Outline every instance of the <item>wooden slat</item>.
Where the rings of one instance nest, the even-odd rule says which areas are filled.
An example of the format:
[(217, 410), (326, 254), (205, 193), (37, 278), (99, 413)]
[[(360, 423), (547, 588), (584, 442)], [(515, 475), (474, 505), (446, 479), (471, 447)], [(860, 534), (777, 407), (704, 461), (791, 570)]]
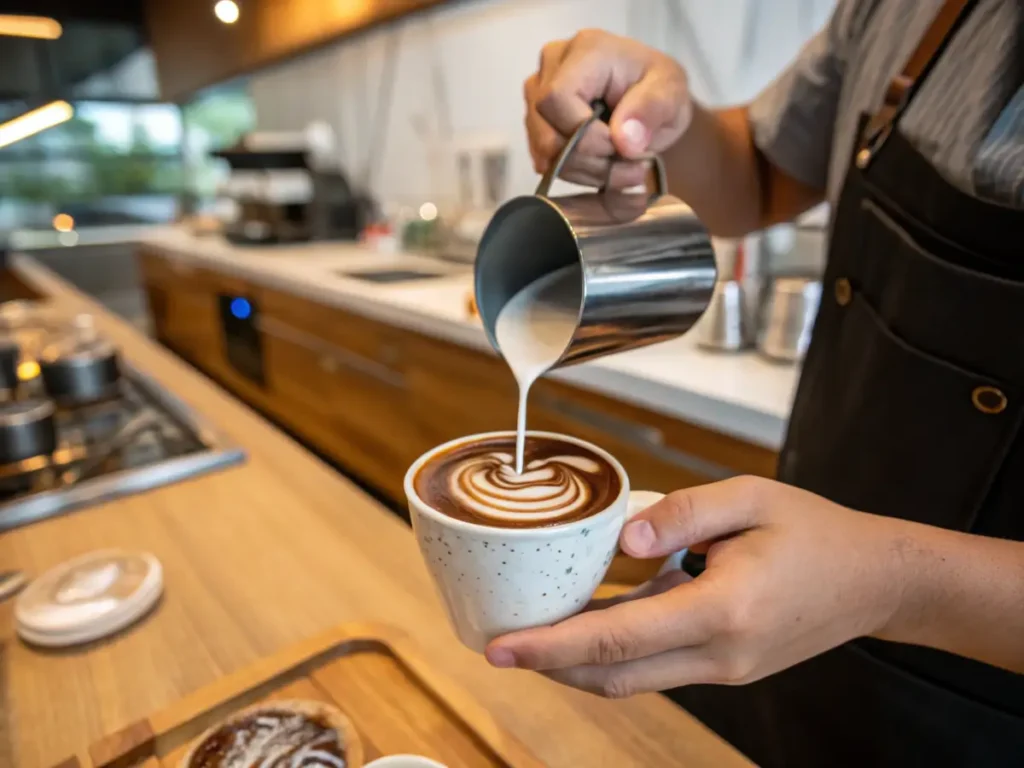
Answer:
[(106, 768), (131, 768), (153, 753), (154, 733), (148, 720), (141, 720), (102, 739), (90, 747), (89, 754), (92, 764)]

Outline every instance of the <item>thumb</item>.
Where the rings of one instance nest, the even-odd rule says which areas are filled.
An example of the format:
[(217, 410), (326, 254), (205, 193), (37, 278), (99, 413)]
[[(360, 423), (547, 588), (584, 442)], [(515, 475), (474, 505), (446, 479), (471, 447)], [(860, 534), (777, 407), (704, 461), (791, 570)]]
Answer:
[(716, 539), (758, 526), (762, 521), (763, 493), (772, 484), (757, 478), (735, 478), (712, 484), (676, 491), (635, 516), (624, 526), (621, 537), (622, 548), (628, 555), (639, 558), (653, 558), (665, 556), (698, 543)]
[(685, 84), (666, 77), (654, 71), (649, 71), (626, 91), (616, 105), (610, 121), (611, 138), (617, 152), (626, 159), (638, 159), (647, 151), (663, 151), (688, 127), (692, 114), (692, 108)]

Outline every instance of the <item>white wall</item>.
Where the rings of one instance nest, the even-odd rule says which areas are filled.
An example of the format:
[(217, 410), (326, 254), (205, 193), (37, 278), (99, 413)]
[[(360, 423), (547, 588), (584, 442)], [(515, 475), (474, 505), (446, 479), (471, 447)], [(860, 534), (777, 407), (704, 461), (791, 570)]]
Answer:
[[(536, 182), (523, 137), (521, 83), (535, 69), (540, 48), (549, 40), (570, 36), (581, 28), (596, 27), (631, 36), (675, 55), (689, 70), (695, 95), (707, 104), (747, 101), (772, 79), (811, 34), (825, 22), (835, 0), (468, 0), (362, 35), (253, 77), (250, 84), (260, 130), (295, 130), (315, 119), (328, 121), (338, 134), (340, 162), (357, 179), (371, 156), (378, 159), (370, 187), (381, 200), (411, 203), (428, 199), (444, 201), (455, 196), (453, 163), (440, 148), (446, 138), (457, 143), (481, 137), (507, 141), (510, 149), (510, 195), (530, 191)], [(394, 87), (388, 120), (376, 124), (381, 74), (389, 46), (397, 46)]]

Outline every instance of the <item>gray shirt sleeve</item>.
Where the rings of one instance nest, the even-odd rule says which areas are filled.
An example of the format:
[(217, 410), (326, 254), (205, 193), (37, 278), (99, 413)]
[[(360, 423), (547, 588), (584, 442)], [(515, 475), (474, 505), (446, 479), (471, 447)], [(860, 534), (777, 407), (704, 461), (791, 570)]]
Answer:
[(749, 116), (755, 144), (771, 163), (802, 183), (824, 190), (826, 185), (834, 131), (852, 26), (860, 8), (857, 0), (840, 0), (830, 20), (803, 48), (797, 57), (750, 105)]

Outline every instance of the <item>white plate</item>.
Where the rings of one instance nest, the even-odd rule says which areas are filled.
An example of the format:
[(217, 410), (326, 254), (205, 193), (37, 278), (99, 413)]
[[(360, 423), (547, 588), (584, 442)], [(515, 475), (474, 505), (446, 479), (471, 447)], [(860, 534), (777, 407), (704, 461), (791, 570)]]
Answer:
[(47, 646), (61, 646), (90, 641), (113, 633), (131, 624), (147, 613), (159, 599), (163, 588), (162, 566), (152, 554), (104, 550), (86, 554), (51, 569), (32, 582), (18, 598), (15, 607), (15, 616), (18, 633), (30, 643)]

